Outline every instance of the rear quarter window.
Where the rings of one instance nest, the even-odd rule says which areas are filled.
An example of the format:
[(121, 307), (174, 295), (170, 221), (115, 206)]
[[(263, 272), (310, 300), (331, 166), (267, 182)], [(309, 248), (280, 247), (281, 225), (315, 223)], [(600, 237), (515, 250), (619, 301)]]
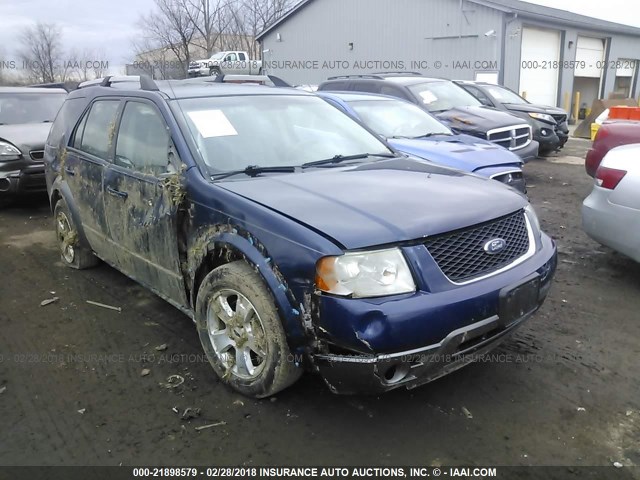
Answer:
[(67, 99), (56, 116), (55, 120), (47, 140), (47, 145), (56, 148), (63, 148), (67, 143), (68, 135), (72, 130), (81, 114), (85, 104), (84, 98), (75, 98), (71, 99)]

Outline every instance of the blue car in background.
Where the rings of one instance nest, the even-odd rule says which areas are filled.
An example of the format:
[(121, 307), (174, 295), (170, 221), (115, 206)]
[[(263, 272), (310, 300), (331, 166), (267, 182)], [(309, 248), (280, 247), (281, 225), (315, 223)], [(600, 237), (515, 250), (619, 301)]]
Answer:
[(450, 129), (424, 110), (408, 102), (389, 96), (358, 93), (331, 93), (322, 91), (317, 93), (325, 100), (359, 121), (379, 135), (383, 136), (391, 146), (404, 153), (450, 167), (473, 173), (496, 180), (517, 189), (522, 192), (526, 192), (526, 184), (522, 169), (523, 161), (514, 153), (494, 143), (465, 134), (454, 134)]

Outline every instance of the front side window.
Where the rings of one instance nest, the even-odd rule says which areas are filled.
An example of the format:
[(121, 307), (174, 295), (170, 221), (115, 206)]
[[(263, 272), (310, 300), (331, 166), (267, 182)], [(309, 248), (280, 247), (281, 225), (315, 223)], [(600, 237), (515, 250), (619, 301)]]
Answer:
[(85, 152), (104, 159), (108, 158), (115, 131), (116, 125), (117, 114), (120, 103), (118, 100), (102, 100), (94, 103), (78, 129), (75, 139), (74, 146)]
[(146, 103), (138, 102), (127, 102), (124, 109), (117, 139), (114, 164), (148, 174), (157, 175), (167, 172), (169, 164), (169, 149), (170, 137), (163, 119), (155, 107)]
[(253, 166), (263, 167), (278, 166), (300, 166), (306, 163), (328, 159), (338, 156), (392, 154), (385, 144), (349, 117), (330, 105), (319, 97), (282, 94), (226, 97), (213, 97), (178, 100), (171, 105), (176, 115), (184, 117), (199, 153), (212, 173), (231, 171)]

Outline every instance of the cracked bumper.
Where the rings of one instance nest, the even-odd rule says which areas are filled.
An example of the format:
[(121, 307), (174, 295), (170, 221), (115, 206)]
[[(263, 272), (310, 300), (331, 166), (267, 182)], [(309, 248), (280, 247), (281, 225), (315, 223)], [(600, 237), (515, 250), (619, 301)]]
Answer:
[(557, 258), (555, 254), (541, 269), (518, 282), (501, 288), (498, 293), (500, 306), (497, 313), (460, 327), (446, 334), (441, 341), (414, 349), (382, 354), (348, 354), (321, 353), (313, 356), (313, 363), (331, 390), (340, 394), (375, 394), (401, 387), (409, 389), (428, 383), (476, 361), (495, 348), (510, 334), (537, 312), (544, 302), (549, 291), (557, 264)]
[(451, 333), (440, 343), (415, 350), (369, 357), (358, 357), (331, 355), (319, 355), (315, 357), (315, 362), (322, 376), (329, 387), (334, 393), (345, 394), (372, 394), (381, 393), (400, 387), (411, 389), (430, 382), (455, 371), (475, 361), (495, 348), (508, 336), (536, 312), (537, 308), (505, 327), (497, 315)]

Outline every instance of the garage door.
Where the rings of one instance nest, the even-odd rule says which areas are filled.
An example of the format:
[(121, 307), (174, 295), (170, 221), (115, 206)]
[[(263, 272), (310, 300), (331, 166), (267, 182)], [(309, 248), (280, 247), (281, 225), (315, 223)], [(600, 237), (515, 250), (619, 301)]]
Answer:
[(557, 105), (558, 68), (554, 68), (553, 62), (558, 62), (560, 57), (560, 31), (548, 30), (527, 27), (522, 30), (521, 60), (520, 71), (520, 93), (525, 92), (528, 100), (534, 103), (553, 106)]
[(578, 37), (576, 52), (576, 60), (577, 62), (574, 76), (579, 77), (600, 78), (602, 73), (602, 62), (604, 58), (604, 40), (596, 38), (584, 37)]

